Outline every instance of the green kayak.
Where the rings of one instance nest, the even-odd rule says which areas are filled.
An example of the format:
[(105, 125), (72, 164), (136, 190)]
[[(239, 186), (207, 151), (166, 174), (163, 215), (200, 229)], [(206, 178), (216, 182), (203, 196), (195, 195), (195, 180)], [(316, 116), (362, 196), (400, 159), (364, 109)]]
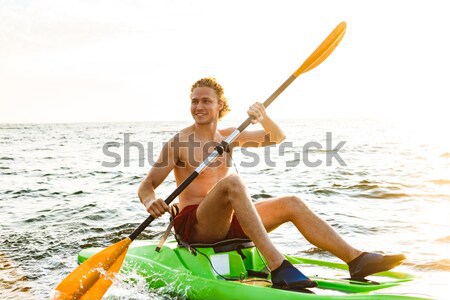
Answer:
[[(200, 247), (192, 245), (190, 249), (180, 246), (174, 241), (169, 241), (157, 251), (157, 243), (150, 241), (142, 241), (138, 240), (133, 242), (127, 253), (121, 272), (128, 272), (132, 270), (145, 278), (151, 288), (158, 288), (170, 285), (177, 294), (193, 299), (212, 299), (216, 300), (237, 299), (255, 300), (270, 299), (425, 299), (412, 296), (390, 294), (384, 290), (413, 280), (413, 275), (391, 271), (384, 272), (368, 277), (368, 281), (364, 282), (345, 279), (348, 275), (347, 264), (322, 261), (290, 256), (285, 256), (289, 261), (300, 268), (302, 272), (318, 283), (318, 287), (309, 289), (310, 293), (283, 290), (272, 288), (268, 274), (266, 264), (259, 252), (249, 241), (241, 240)], [(91, 248), (81, 251), (78, 257), (79, 264), (83, 262), (101, 250), (101, 248)]]

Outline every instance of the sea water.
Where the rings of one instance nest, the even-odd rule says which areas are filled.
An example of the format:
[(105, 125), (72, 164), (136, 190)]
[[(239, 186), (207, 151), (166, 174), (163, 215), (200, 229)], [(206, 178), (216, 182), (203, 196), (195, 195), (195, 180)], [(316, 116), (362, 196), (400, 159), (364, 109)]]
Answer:
[[(246, 183), (255, 202), (282, 195), (298, 195), (320, 216), (328, 222), (351, 244), (360, 249), (406, 254), (407, 260), (398, 270), (418, 275), (414, 283), (392, 291), (444, 298), (449, 287), (450, 271), (450, 144), (443, 128), (379, 119), (312, 119), (279, 121), (288, 138), (280, 146), (257, 149), (234, 149), (233, 156), (236, 169)], [(186, 122), (149, 122), (143, 123), (33, 124), (0, 124), (0, 286), (2, 299), (46, 299), (57, 284), (77, 266), (76, 257), (80, 250), (92, 246), (104, 247), (121, 240), (133, 231), (148, 215), (137, 197), (138, 186), (157, 157), (164, 142), (190, 123)], [(308, 243), (291, 224), (284, 224), (269, 235), (283, 253), (334, 261), (338, 259)], [(136, 279), (132, 282), (119, 279), (107, 293), (107, 299), (170, 299), (176, 296), (168, 289), (148, 291), (144, 280), (136, 275), (128, 275)], [(152, 223), (138, 238), (158, 240), (167, 225), (168, 217), (164, 216)], [(176, 186), (171, 174), (156, 191), (164, 199)], [(237, 126), (239, 122), (228, 121), (224, 126)]]

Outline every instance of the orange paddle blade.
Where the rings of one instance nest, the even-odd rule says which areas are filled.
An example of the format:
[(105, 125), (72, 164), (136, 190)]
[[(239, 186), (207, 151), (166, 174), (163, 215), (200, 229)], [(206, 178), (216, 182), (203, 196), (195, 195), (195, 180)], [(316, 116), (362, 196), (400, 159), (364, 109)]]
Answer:
[(301, 74), (306, 72), (314, 68), (324, 61), (333, 51), (341, 41), (345, 33), (346, 29), (346, 22), (341, 22), (328, 36), (319, 46), (307, 59), (300, 67), (300, 68), (292, 74), (297, 77)]
[(112, 245), (91, 257), (80, 265), (59, 284), (56, 288), (52, 299), (57, 300), (63, 300), (88, 299), (90, 300), (101, 299), (104, 294), (112, 283), (112, 278), (120, 269), (131, 241), (130, 237)]

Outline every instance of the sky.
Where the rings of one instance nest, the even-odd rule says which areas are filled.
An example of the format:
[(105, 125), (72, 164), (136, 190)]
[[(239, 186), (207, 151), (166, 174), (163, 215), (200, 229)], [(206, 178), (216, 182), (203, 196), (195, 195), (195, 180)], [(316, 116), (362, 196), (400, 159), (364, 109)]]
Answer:
[(176, 0), (96, 1), (70, 0), (10, 1), (0, 0), (0, 123), (37, 122), (77, 122), (190, 120), (189, 103), (190, 85), (198, 79), (209, 76), (215, 77), (223, 85), (232, 110), (227, 119), (244, 120), (248, 106), (257, 101), (263, 102), (281, 83), (291, 75), (340, 22), (347, 21), (347, 32), (338, 48), (320, 66), (301, 76), (267, 109), (271, 116), (280, 119), (325, 118), (365, 118), (378, 117), (430, 122), (447, 118), (450, 95), (448, 71), (450, 67), (448, 32), (450, 21), (445, 1), (387, 0), (307, 1), (206, 1)]

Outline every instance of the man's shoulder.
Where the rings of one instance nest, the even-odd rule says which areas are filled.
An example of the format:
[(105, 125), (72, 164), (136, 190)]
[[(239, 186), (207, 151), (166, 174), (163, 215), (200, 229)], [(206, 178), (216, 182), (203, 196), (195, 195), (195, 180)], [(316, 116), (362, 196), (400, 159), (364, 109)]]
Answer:
[(193, 125), (191, 125), (187, 127), (180, 130), (178, 134), (178, 135), (183, 136), (187, 136), (195, 132), (194, 131)]
[(225, 138), (227, 137), (234, 132), (237, 128), (235, 127), (227, 127), (229, 128), (218, 129), (219, 133)]
[(189, 135), (193, 134), (193, 130), (192, 126), (188, 126), (188, 127), (182, 129), (171, 137), (168, 142), (178, 141), (183, 140), (187, 140), (189, 136)]

